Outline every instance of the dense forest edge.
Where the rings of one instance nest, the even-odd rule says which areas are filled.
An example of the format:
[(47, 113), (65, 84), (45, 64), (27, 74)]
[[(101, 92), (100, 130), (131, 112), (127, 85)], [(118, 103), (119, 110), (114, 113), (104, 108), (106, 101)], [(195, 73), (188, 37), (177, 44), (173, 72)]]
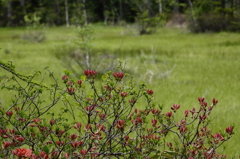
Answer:
[(231, 31), (238, 32), (240, 29), (240, 4), (239, 0), (100, 0), (96, 1), (90, 0), (54, 0), (50, 1), (44, 0), (0, 0), (0, 27), (10, 27), (26, 26), (40, 24), (43, 26), (83, 25), (89, 23), (97, 23), (101, 22), (105, 25), (118, 25), (137, 24), (139, 29), (139, 34), (145, 34), (154, 33), (156, 27), (170, 25), (184, 26), (193, 32), (210, 32)]

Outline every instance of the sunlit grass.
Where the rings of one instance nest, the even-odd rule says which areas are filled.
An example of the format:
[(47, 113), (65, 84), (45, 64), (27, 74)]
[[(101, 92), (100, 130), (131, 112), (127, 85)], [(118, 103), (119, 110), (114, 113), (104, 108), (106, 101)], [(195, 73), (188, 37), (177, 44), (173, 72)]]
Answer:
[[(119, 53), (119, 58), (126, 62), (126, 70), (132, 73), (136, 77), (136, 81), (147, 81), (150, 88), (155, 91), (156, 101), (165, 106), (165, 110), (169, 111), (171, 105), (175, 103), (181, 105), (180, 113), (189, 108), (198, 106), (197, 97), (204, 96), (210, 104), (212, 98), (218, 99), (219, 103), (212, 115), (213, 119), (212, 127), (214, 132), (220, 129), (223, 131), (228, 126), (232, 124), (236, 126), (235, 130), (236, 134), (230, 141), (226, 143), (226, 154), (230, 155), (239, 155), (238, 148), (240, 145), (238, 141), (240, 134), (238, 127), (238, 122), (240, 118), (238, 114), (240, 110), (240, 54), (240, 42), (239, 40), (240, 34), (235, 33), (201, 34), (192, 34), (185, 30), (170, 28), (165, 28), (159, 29), (157, 33), (153, 35), (138, 36), (133, 34), (126, 34), (126, 28), (120, 27), (106, 27), (98, 25), (94, 26), (95, 32), (95, 38), (93, 41), (93, 46), (94, 50), (105, 50), (112, 53)], [(26, 73), (34, 72), (34, 70), (42, 70), (47, 66), (60, 78), (64, 69), (64, 60), (59, 60), (53, 52), (54, 48), (73, 43), (76, 36), (76, 28), (62, 28), (47, 28), (45, 31), (47, 37), (46, 41), (39, 43), (34, 43), (21, 39), (22, 34), (25, 32), (25, 28), (0, 28), (0, 60), (5, 62), (12, 61), (19, 72)], [(0, 97), (6, 101), (11, 97), (1, 94)], [(5, 72), (0, 69), (0, 76), (4, 76)]]

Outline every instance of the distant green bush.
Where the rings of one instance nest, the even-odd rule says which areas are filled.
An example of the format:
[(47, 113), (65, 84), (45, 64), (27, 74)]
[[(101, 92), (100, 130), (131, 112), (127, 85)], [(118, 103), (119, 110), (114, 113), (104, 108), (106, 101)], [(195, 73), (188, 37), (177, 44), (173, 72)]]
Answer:
[(41, 18), (40, 15), (39, 16), (37, 12), (34, 12), (34, 13), (27, 15), (24, 16), (24, 19), (27, 26), (27, 32), (22, 35), (22, 39), (27, 40), (31, 42), (35, 42), (39, 43), (44, 41), (45, 39), (46, 41), (46, 37), (44, 32), (43, 31), (44, 25), (40, 23)]
[(224, 18), (222, 15), (211, 13), (206, 13), (196, 18), (194, 22), (192, 19), (189, 23), (189, 29), (193, 32), (197, 32), (195, 33), (202, 32), (213, 32), (230, 31), (240, 31), (240, 24), (236, 19), (229, 17), (225, 16)]

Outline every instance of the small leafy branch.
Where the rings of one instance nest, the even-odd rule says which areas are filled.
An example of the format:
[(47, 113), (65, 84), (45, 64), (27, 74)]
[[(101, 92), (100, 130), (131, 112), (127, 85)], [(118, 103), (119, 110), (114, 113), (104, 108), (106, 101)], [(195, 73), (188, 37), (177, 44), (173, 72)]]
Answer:
[[(218, 100), (213, 99), (211, 104), (207, 103), (203, 97), (198, 98), (199, 106), (179, 112), (181, 106), (177, 104), (173, 104), (168, 112), (163, 112), (162, 107), (155, 103), (154, 91), (148, 88), (145, 83), (135, 83), (133, 78), (122, 69), (122, 63), (120, 63), (119, 71), (115, 72), (110, 71), (103, 75), (101, 80), (99, 80), (97, 71), (88, 69), (84, 71), (80, 79), (73, 79), (68, 71), (61, 79), (65, 88), (59, 87), (61, 85), (51, 72), (48, 72), (53, 82), (52, 86), (44, 87), (31, 83), (31, 81), (24, 81), (25, 85), (17, 79), (15, 73), (9, 80), (4, 81), (0, 84), (1, 88), (17, 92), (15, 95), (11, 105), (7, 107), (2, 105), (0, 107), (0, 154), (1, 158), (8, 158), (15, 155), (18, 159), (28, 158), (36, 159), (41, 158), (47, 159), (52, 158), (109, 158), (113, 157), (118, 158), (185, 158), (189, 159), (198, 158), (214, 159), (217, 158), (226, 158), (226, 155), (218, 154), (216, 150), (232, 137), (234, 128), (233, 126), (226, 127), (225, 132), (219, 132), (213, 133), (210, 129), (210, 117), (211, 113), (217, 106)], [(49, 112), (52, 106), (59, 107), (59, 113)], [(177, 121), (176, 114), (182, 114), (182, 118)], [(60, 106), (60, 98), (64, 106)], [(51, 97), (47, 100), (46, 101), (46, 97)]]
[(81, 72), (88, 69), (97, 69), (99, 73), (99, 74), (103, 74), (107, 71), (111, 70), (116, 69), (117, 63), (116, 63), (119, 50), (118, 50), (114, 53), (109, 53), (105, 50), (101, 50), (94, 48), (92, 42), (94, 38), (94, 31), (93, 27), (89, 24), (89, 25), (78, 26), (77, 29), (77, 36), (73, 43), (71, 43), (71, 42), (66, 45), (60, 46), (55, 47), (54, 50), (53, 50), (58, 58), (62, 58), (64, 66), (68, 68), (70, 70), (77, 76), (81, 74), (79, 70), (83, 70)]
[(27, 28), (27, 30), (25, 34), (23, 34), (22, 38), (31, 42), (35, 42), (39, 43), (47, 39), (46, 38), (44, 31), (43, 33), (44, 24), (41, 24), (40, 22), (41, 18), (40, 13), (36, 12), (33, 13), (29, 14), (28, 14), (24, 16), (24, 20), (26, 24)]

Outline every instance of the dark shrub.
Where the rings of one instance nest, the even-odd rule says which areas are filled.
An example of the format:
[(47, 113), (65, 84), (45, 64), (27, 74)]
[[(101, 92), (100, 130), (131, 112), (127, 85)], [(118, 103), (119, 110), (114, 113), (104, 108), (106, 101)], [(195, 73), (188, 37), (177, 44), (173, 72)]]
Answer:
[(191, 31), (196, 33), (201, 32), (212, 32), (231, 31), (239, 31), (240, 29), (240, 23), (234, 18), (213, 13), (207, 13), (200, 16), (198, 16), (195, 20), (190, 20), (189, 24), (188, 26)]

